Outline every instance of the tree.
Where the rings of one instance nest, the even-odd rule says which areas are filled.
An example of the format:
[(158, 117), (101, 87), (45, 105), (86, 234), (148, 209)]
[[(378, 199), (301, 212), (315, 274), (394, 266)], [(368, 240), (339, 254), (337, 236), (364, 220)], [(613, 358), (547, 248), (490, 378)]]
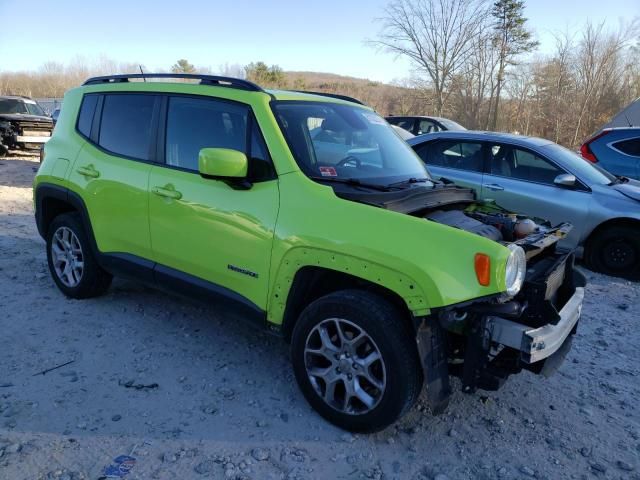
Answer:
[(182, 74), (192, 74), (196, 72), (195, 66), (191, 64), (185, 59), (179, 59), (171, 68), (171, 73)]
[(393, 0), (385, 10), (385, 15), (382, 19), (383, 27), (376, 40), (372, 44), (410, 60), (420, 74), (426, 76), (434, 93), (436, 114), (441, 116), (448, 96), (448, 87), (451, 80), (464, 64), (471, 53), (473, 45), (472, 41), (480, 32), (488, 13), (482, 0)]
[(261, 85), (276, 87), (282, 86), (285, 82), (285, 76), (282, 68), (277, 65), (267, 66), (262, 60), (257, 62), (252, 62), (245, 67), (246, 78)]
[(508, 66), (516, 63), (516, 59), (519, 55), (533, 51), (538, 46), (538, 42), (532, 39), (532, 34), (526, 27), (527, 20), (524, 16), (524, 0), (496, 0), (491, 13), (494, 18), (494, 41), (499, 53), (499, 58), (496, 82), (496, 88), (492, 120), (489, 126), (491, 130), (496, 130), (499, 108), (500, 96), (505, 77), (505, 71)]

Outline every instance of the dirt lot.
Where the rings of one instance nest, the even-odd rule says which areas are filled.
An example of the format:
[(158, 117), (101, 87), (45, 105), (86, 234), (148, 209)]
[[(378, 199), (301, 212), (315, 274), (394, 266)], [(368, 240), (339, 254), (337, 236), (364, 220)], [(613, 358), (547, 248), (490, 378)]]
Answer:
[[(86, 301), (68, 300), (56, 289), (47, 271), (44, 244), (34, 226), (31, 198), (31, 185), (38, 159), (14, 156), (0, 160), (0, 479), (98, 479), (120, 454), (136, 457), (127, 479), (237, 478), (242, 479), (491, 479), (496, 478), (581, 479), (585, 478), (640, 479), (640, 299), (640, 285), (587, 272), (590, 283), (582, 321), (572, 352), (557, 375), (547, 380), (527, 373), (511, 378), (501, 391), (468, 396), (457, 391), (446, 415), (431, 417), (423, 401), (403, 422), (377, 435), (350, 435), (326, 423), (311, 410), (296, 387), (288, 361), (287, 347), (281, 340), (254, 330), (221, 306), (192, 303), (128, 282), (116, 280), (106, 296)], [(37, 372), (68, 362), (72, 363), (43, 375)]]

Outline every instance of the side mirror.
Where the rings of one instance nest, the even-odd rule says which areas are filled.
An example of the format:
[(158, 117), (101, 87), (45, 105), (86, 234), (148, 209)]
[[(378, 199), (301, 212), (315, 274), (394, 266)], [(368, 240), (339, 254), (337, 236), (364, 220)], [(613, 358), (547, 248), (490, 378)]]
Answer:
[(576, 178), (574, 175), (570, 174), (559, 174), (554, 180), (554, 184), (559, 186), (571, 188), (575, 187), (576, 182)]
[(198, 163), (200, 175), (205, 178), (222, 179), (242, 179), (246, 178), (248, 170), (248, 160), (245, 153), (233, 149), (219, 148), (202, 148), (199, 153)]

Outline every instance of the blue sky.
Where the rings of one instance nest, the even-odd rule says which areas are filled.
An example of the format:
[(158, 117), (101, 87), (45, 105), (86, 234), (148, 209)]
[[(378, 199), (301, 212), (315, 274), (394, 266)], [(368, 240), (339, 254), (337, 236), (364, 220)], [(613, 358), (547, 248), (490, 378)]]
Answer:
[[(232, 0), (172, 0), (102, 0), (0, 0), (0, 70), (33, 70), (46, 61), (68, 62), (78, 55), (93, 59), (102, 54), (117, 61), (142, 63), (149, 70), (168, 68), (179, 58), (187, 58), (191, 63), (216, 69), (223, 64), (244, 64), (258, 60), (280, 65), (286, 70), (322, 71), (386, 81), (408, 76), (409, 64), (367, 46), (364, 41), (375, 36), (381, 25), (374, 20), (382, 14), (386, 0)], [(620, 20), (640, 16), (640, 0), (528, 0), (526, 13), (541, 44), (541, 54), (553, 48), (552, 31), (578, 29), (588, 18), (596, 22), (605, 21), (610, 28), (616, 28)]]

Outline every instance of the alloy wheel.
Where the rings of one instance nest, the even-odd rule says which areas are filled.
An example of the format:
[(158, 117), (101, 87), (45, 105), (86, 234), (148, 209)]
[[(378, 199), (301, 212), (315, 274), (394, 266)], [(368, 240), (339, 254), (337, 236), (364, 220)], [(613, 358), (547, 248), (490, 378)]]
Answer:
[(81, 281), (84, 268), (84, 255), (78, 238), (74, 232), (69, 228), (65, 226), (61, 226), (54, 233), (51, 243), (51, 251), (54, 270), (59, 280), (66, 286), (72, 288), (77, 286)]
[(386, 385), (386, 367), (378, 346), (365, 330), (348, 320), (336, 318), (329, 318), (317, 324), (307, 336), (304, 353), (306, 370), (310, 381), (316, 392), (326, 404), (343, 413), (357, 415), (368, 413), (378, 405), (385, 391)]

